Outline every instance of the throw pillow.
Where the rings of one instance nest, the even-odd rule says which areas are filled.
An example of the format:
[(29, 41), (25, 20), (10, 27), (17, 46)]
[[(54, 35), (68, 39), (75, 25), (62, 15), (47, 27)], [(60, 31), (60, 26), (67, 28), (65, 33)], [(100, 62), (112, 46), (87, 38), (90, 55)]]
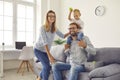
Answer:
[(64, 45), (55, 45), (57, 46), (52, 46), (51, 50), (50, 51), (50, 52), (55, 59), (55, 60), (65, 62), (65, 58), (66, 60), (65, 55), (63, 51), (64, 51)]
[(95, 62), (97, 61), (93, 61), (91, 62), (87, 62), (83, 65), (85, 65), (85, 68), (87, 72), (91, 71), (96, 68), (104, 66), (104, 63), (101, 61)]
[(100, 78), (104, 77), (102, 78), (107, 77), (117, 74), (119, 74), (120, 72), (120, 65), (118, 64), (112, 64), (102, 67), (97, 68), (93, 70), (89, 73), (89, 77), (92, 78), (99, 78), (102, 77)]

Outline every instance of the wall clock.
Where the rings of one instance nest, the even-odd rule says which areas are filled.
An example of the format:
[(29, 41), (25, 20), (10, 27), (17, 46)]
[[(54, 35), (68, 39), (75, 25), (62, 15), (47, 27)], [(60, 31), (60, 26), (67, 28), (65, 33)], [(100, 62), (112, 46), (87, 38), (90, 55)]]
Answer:
[(96, 16), (100, 16), (104, 15), (105, 11), (105, 7), (103, 6), (97, 6), (95, 9), (95, 14)]

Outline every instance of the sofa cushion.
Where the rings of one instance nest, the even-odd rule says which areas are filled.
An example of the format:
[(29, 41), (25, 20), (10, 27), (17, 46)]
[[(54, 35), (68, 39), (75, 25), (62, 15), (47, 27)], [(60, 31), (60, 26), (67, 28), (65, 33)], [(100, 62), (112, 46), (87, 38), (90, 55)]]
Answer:
[(87, 61), (89, 62), (94, 61), (94, 59), (95, 55), (91, 54), (87, 54)]
[[(78, 80), (89, 80), (89, 75), (88, 77), (89, 72), (80, 72), (78, 76)], [(69, 80), (70, 75), (69, 74), (70, 70), (64, 70), (66, 71), (62, 71), (63, 79), (65, 80)]]
[(79, 72), (78, 80), (90, 80), (88, 74), (90, 73), (88, 72), (81, 72), (80, 74)]
[(115, 74), (115, 75), (104, 78), (103, 80), (120, 80), (120, 72), (119, 74)]
[(90, 62), (85, 62), (84, 66), (85, 64), (85, 68), (87, 72), (91, 71), (96, 68), (104, 66), (104, 63), (101, 61), (95, 62), (97, 61), (94, 61)]
[(35, 63), (36, 68), (41, 69), (42, 69), (42, 63), (40, 62), (36, 62), (38, 63)]
[(100, 48), (96, 49), (96, 56), (94, 57), (95, 61), (103, 61), (105, 64), (106, 65), (114, 63), (120, 63), (120, 48), (109, 48), (105, 47), (107, 48)]
[(55, 59), (55, 60), (65, 62), (66, 57), (63, 51), (64, 51), (64, 45), (55, 45), (57, 46), (52, 46), (51, 50), (50, 51), (52, 55)]
[(91, 78), (93, 79), (89, 79), (92, 80), (106, 80), (103, 78)]
[(89, 73), (89, 77), (92, 78), (98, 78), (107, 77), (120, 73), (120, 64), (111, 64), (106, 66), (98, 68), (97, 68), (93, 70)]

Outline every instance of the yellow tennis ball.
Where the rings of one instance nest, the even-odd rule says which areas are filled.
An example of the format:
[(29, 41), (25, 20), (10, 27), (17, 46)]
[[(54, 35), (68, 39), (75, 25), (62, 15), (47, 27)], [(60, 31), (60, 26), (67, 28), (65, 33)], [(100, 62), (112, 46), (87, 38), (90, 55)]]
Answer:
[(93, 64), (96, 64), (96, 61), (93, 61)]
[(73, 10), (70, 6), (69, 10), (72, 11)]

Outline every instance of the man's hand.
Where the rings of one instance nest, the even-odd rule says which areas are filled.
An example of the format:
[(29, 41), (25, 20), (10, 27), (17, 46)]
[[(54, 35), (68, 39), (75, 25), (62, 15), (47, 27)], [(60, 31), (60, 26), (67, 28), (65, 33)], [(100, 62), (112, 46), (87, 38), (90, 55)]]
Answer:
[(87, 46), (86, 43), (82, 40), (81, 39), (78, 43), (78, 45), (84, 48), (88, 47)]

